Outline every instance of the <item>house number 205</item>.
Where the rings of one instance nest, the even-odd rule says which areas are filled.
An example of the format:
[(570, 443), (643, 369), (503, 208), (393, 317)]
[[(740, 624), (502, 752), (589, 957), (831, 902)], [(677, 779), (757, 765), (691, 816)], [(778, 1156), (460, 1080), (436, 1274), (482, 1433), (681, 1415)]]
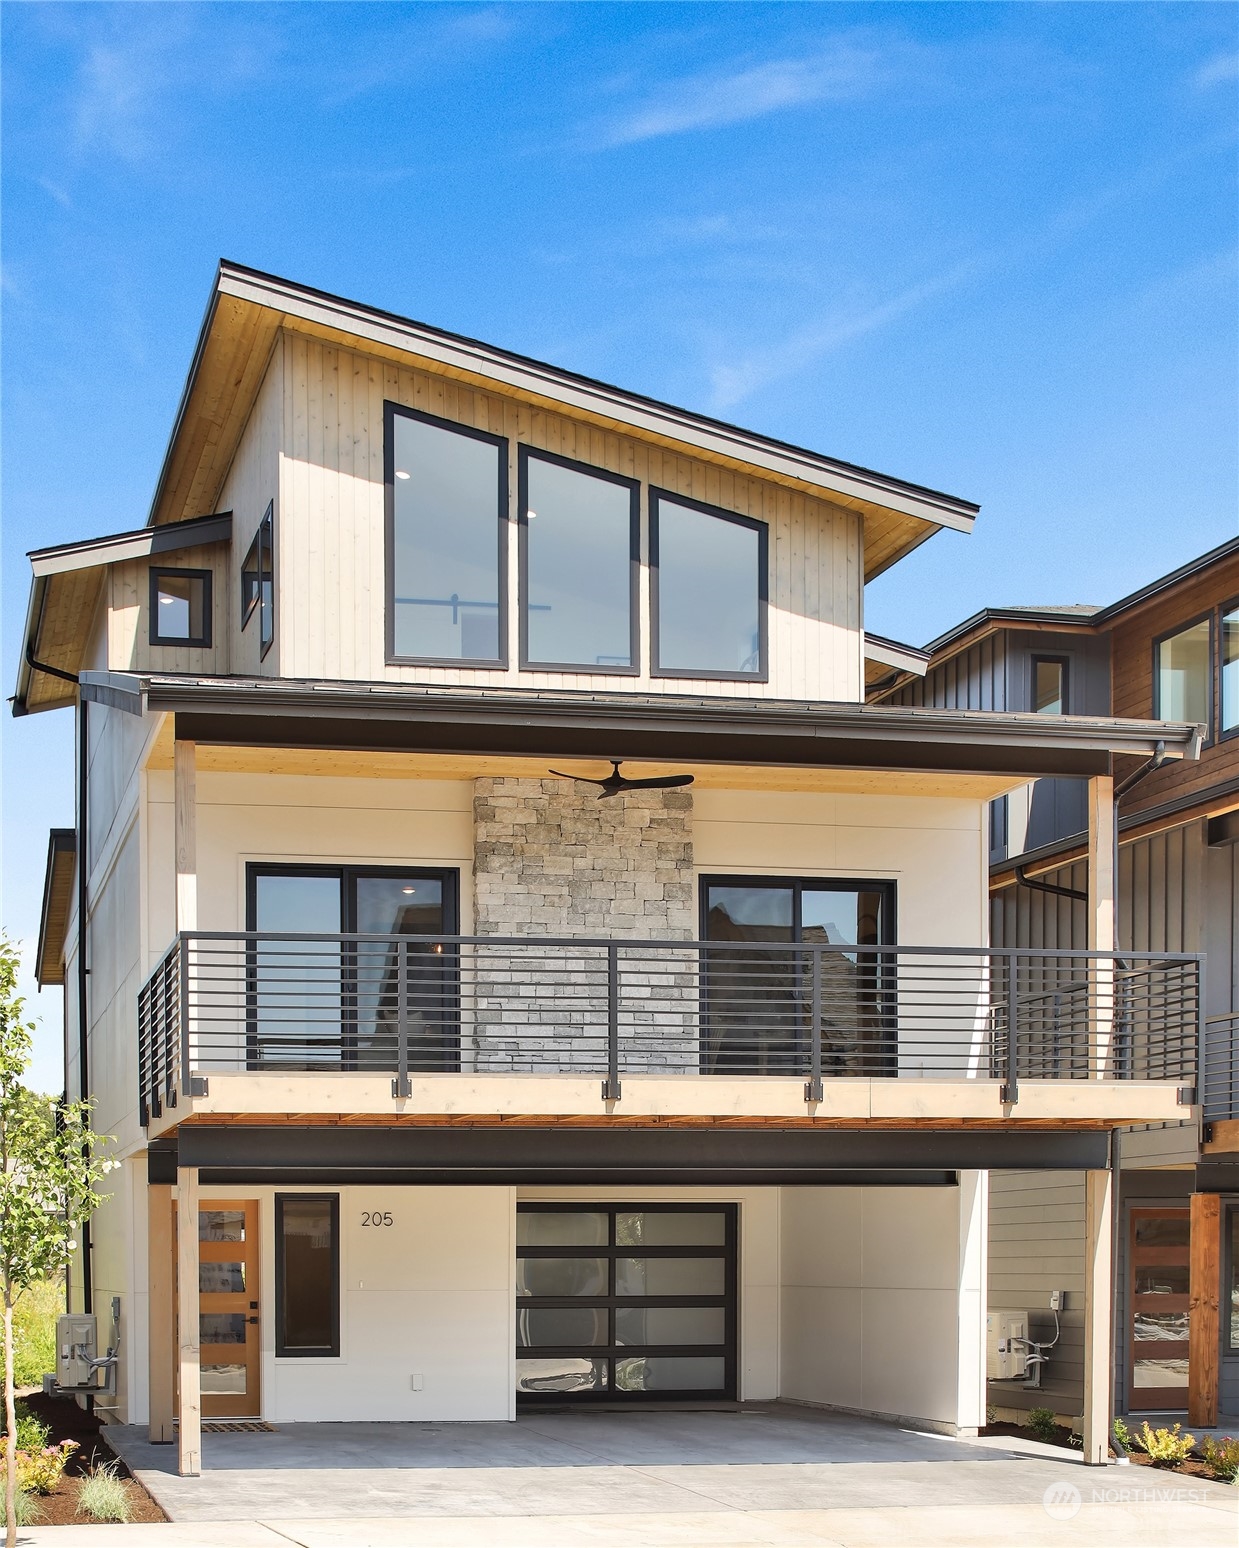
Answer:
[(362, 1211), (361, 1223), (363, 1227), (393, 1227), (393, 1216), (391, 1211)]

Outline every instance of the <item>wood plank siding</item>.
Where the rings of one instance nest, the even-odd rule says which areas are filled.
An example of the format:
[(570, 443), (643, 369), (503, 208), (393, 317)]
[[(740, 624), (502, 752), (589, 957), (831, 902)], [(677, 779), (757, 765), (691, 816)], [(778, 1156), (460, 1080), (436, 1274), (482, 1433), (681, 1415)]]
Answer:
[[(862, 583), (864, 560), (861, 516), (798, 491), (519, 401), (290, 332), (284, 335), (284, 446), (276, 542), (282, 615), (277, 622), (283, 676), (478, 686), (495, 685), (614, 691), (615, 677), (578, 672), (551, 672), (386, 664), (384, 645), (383, 403), (386, 399), (510, 439), (510, 509), (516, 510), (516, 444), (525, 444), (640, 480), (643, 486), (640, 610), (643, 669), (624, 686), (646, 692), (859, 702), (863, 695)], [(764, 521), (770, 526), (769, 682), (653, 679), (649, 674), (648, 528), (645, 490), (650, 484)], [(510, 593), (517, 572), (516, 523), (510, 523)], [(510, 614), (509, 660), (517, 662), (515, 607)]]

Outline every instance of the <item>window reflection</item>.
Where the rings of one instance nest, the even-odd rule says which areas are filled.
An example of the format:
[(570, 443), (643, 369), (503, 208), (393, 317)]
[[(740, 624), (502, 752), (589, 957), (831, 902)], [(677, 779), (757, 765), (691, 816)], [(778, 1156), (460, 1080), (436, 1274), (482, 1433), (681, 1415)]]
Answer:
[(1210, 653), (1210, 623), (1206, 618), (1157, 644), (1157, 719), (1209, 724), (1211, 666)]
[(745, 519), (729, 519), (725, 513), (711, 513), (658, 494), (653, 499), (652, 532), (652, 562), (656, 567), (657, 625), (657, 670), (688, 675), (759, 675), (764, 669), (761, 634), (767, 529)]

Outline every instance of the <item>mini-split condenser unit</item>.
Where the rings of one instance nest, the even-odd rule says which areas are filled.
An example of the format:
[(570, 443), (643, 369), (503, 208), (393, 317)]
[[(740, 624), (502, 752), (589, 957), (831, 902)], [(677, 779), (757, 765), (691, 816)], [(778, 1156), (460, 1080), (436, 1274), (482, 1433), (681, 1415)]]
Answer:
[(1028, 1373), (1029, 1338), (1028, 1315), (1024, 1310), (998, 1309), (987, 1312), (987, 1380), (1022, 1380)]
[(58, 1316), (56, 1333), (57, 1355), (56, 1381), (59, 1386), (67, 1388), (88, 1386), (95, 1377), (90, 1363), (97, 1357), (97, 1318), (92, 1314), (70, 1314)]

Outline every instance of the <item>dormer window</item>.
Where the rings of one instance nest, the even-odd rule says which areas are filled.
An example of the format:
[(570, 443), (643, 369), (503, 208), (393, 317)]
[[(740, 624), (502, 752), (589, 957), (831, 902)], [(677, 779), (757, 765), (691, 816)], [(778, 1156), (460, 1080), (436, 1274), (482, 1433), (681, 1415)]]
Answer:
[(507, 441), (503, 438), (388, 403), (386, 437), (388, 524), (388, 656), (398, 661), (441, 662), (499, 667), (506, 663)]
[(150, 572), (150, 644), (156, 646), (208, 647), (211, 643), (212, 575), (209, 570), (190, 570), (152, 568)]
[(1068, 714), (1068, 661), (1061, 657), (1032, 657), (1032, 708), (1036, 714), (1051, 715)]
[(653, 675), (696, 678), (764, 680), (767, 676), (766, 627), (768, 576), (768, 529), (765, 523), (654, 489), (651, 493), (651, 604), (654, 623)]

